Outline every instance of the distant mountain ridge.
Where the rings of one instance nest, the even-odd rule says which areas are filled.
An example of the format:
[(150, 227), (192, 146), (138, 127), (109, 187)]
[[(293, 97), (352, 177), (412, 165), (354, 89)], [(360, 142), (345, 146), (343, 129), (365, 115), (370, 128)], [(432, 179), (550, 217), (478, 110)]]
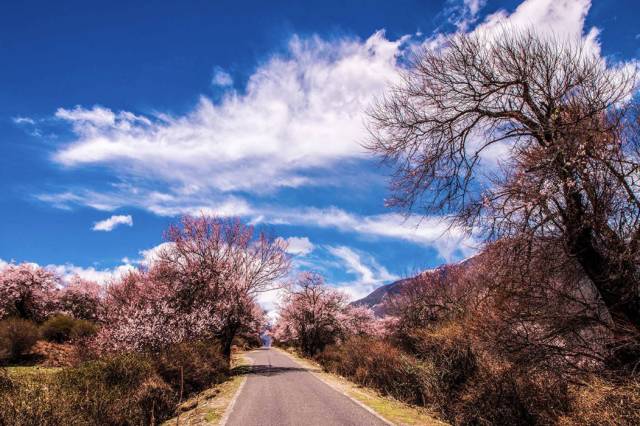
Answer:
[(351, 305), (356, 306), (365, 306), (371, 308), (374, 312), (376, 316), (384, 316), (385, 313), (384, 304), (388, 297), (401, 293), (403, 287), (413, 279), (413, 277), (399, 280), (379, 287), (363, 298), (352, 302)]
[(429, 274), (440, 274), (442, 278), (446, 278), (451, 266), (456, 265), (465, 266), (469, 265), (476, 256), (472, 256), (455, 264), (444, 264), (436, 268), (426, 270), (412, 277), (401, 279), (391, 283), (379, 287), (365, 297), (350, 303), (354, 306), (365, 306), (371, 308), (376, 316), (381, 317), (386, 314), (385, 305), (385, 301), (390, 297), (401, 293), (404, 287), (408, 285), (413, 279), (419, 276)]

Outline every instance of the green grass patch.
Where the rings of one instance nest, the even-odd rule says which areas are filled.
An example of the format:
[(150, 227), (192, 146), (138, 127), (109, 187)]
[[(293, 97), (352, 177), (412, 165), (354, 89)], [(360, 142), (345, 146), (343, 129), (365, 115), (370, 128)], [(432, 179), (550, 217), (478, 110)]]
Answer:
[(13, 366), (11, 367), (6, 367), (6, 370), (12, 379), (35, 379), (47, 377), (50, 377), (64, 369), (60, 367), (51, 367), (29, 366)]

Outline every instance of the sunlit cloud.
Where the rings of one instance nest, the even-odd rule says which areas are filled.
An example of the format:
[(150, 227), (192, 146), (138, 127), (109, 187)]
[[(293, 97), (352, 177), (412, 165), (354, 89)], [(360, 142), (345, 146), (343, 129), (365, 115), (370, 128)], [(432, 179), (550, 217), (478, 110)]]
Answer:
[(121, 225), (133, 226), (133, 220), (131, 215), (114, 215), (104, 220), (96, 222), (92, 228), (92, 230), (96, 231), (100, 231), (109, 232)]

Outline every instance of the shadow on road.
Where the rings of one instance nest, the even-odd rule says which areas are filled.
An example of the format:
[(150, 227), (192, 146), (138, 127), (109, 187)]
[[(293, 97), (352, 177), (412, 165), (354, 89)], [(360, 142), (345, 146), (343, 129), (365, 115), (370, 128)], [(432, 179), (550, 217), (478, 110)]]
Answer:
[(297, 372), (309, 372), (316, 371), (311, 369), (300, 367), (279, 367), (266, 365), (256, 364), (258, 365), (243, 366), (239, 366), (232, 369), (232, 374), (237, 375), (254, 375), (269, 376), (285, 374)]
[[(308, 368), (300, 366), (285, 367), (262, 364), (255, 364), (251, 365), (243, 365), (235, 367), (231, 370), (232, 375), (252, 375), (269, 376), (300, 372), (320, 372), (320, 369)], [(270, 350), (267, 348), (260, 348), (259, 350)]]

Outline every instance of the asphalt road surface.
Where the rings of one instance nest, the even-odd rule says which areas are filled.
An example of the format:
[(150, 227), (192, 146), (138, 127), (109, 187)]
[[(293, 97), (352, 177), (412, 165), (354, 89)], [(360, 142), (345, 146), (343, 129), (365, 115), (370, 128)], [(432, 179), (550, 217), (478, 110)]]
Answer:
[(319, 379), (288, 356), (275, 349), (263, 348), (247, 354), (254, 362), (243, 387), (228, 418), (226, 426), (282, 426), (291, 425), (314, 426), (351, 425), (383, 426), (387, 424), (363, 408)]

